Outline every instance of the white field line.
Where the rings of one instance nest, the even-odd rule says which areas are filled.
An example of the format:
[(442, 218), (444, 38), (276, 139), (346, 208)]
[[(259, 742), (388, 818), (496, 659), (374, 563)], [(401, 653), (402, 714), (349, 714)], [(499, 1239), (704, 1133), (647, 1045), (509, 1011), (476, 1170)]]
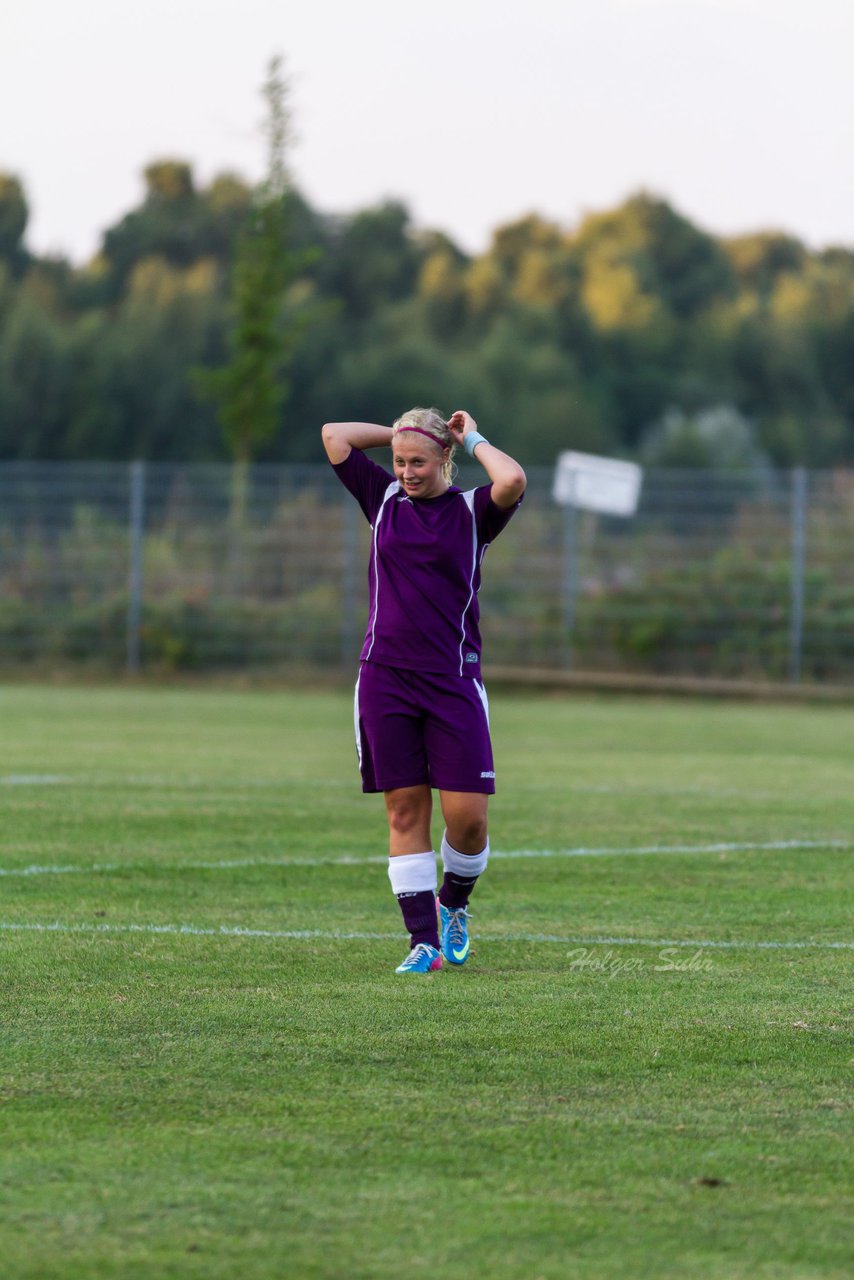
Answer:
[[(387, 855), (343, 856), (333, 858), (316, 858), (280, 857), (190, 861), (175, 863), (142, 862), (135, 860), (84, 865), (68, 864), (34, 864), (23, 867), (0, 867), (0, 877), (30, 877), (75, 874), (108, 874), (131, 871), (155, 872), (222, 871), (260, 867), (305, 867), (386, 865)], [(849, 850), (854, 848), (854, 841), (830, 840), (785, 840), (765, 842), (715, 843), (691, 845), (655, 845), (635, 847), (579, 847), (562, 849), (491, 851), (490, 859), (548, 859), (645, 856), (677, 854), (688, 855), (721, 854), (760, 851), (798, 851), (816, 849)]]
[[(103, 774), (77, 775), (42, 774), (0, 774), (0, 786), (46, 786), (63, 784), (78, 787), (113, 788), (117, 786), (150, 789), (221, 791), (228, 788), (273, 789), (279, 791), (288, 785), (317, 786), (324, 790), (345, 789), (359, 795), (351, 778), (325, 778), (320, 781), (312, 777), (268, 777), (235, 777), (213, 781), (208, 777), (189, 775), (125, 775)], [(773, 799), (778, 793), (712, 785), (673, 785), (630, 783), (595, 783), (563, 782), (560, 788), (567, 793), (639, 796), (700, 796), (741, 798), (749, 801)], [(519, 788), (526, 793), (553, 791), (548, 783), (521, 783)]]
[[(401, 941), (401, 932), (382, 932), (319, 930), (266, 930), (229, 926), (209, 927), (169, 924), (73, 924), (61, 922), (0, 922), (0, 931), (69, 934), (122, 934), (179, 935), (298, 941), (349, 941), (354, 940), (377, 941)], [(821, 950), (854, 949), (854, 941), (770, 940), (656, 939), (630, 937), (570, 936), (529, 933), (491, 933), (475, 935), (484, 941), (546, 943), (577, 946), (584, 945), (673, 947), (694, 949), (749, 950)]]
[(0, 776), (0, 786), (30, 786), (57, 785), (71, 782), (70, 778), (60, 775), (10, 774)]

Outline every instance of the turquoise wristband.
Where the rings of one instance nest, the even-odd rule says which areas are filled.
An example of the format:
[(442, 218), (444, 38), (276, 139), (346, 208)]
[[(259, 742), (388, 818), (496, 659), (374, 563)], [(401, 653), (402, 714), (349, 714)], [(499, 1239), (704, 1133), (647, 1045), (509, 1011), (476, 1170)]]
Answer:
[(463, 445), (465, 450), (469, 456), (473, 457), (475, 448), (481, 443), (489, 443), (484, 435), (478, 432), (468, 432), (463, 439)]

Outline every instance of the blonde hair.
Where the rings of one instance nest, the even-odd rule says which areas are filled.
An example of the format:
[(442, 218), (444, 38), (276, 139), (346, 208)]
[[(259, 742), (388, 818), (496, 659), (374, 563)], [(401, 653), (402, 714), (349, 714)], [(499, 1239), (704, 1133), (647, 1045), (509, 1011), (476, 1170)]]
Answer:
[(408, 431), (427, 437), (433, 441), (440, 450), (450, 449), (449, 457), (443, 462), (442, 474), (448, 484), (452, 483), (457, 469), (452, 460), (456, 445), (446, 422), (437, 408), (414, 407), (405, 413), (393, 423), (392, 447), (397, 436)]

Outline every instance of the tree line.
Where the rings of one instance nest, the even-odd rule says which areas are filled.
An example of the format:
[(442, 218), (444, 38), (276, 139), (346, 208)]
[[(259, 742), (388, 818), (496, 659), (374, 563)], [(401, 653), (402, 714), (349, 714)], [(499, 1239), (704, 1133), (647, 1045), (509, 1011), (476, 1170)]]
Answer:
[[(416, 228), (404, 203), (390, 201), (346, 216), (321, 213), (289, 183), (280, 193), (275, 228), (290, 269), (272, 317), (288, 359), (274, 402), (276, 421), (252, 449), (257, 461), (318, 461), (318, 426), (327, 419), (391, 420), (412, 404), (471, 408), (483, 429), (529, 464), (551, 463), (559, 449), (573, 448), (673, 466), (829, 466), (854, 463), (854, 250), (840, 246), (813, 252), (794, 237), (773, 230), (725, 239), (709, 234), (653, 193), (639, 192), (615, 208), (590, 214), (572, 229), (532, 214), (496, 229), (486, 252), (469, 256), (445, 233)], [(235, 457), (234, 445), (204, 384), (228, 364), (235, 321), (235, 279), (242, 233), (253, 214), (255, 195), (246, 180), (227, 172), (200, 187), (189, 163), (165, 158), (146, 167), (143, 200), (103, 234), (100, 250), (85, 266), (33, 254), (27, 248), (28, 198), (19, 177), (0, 174), (0, 459), (218, 460)]]

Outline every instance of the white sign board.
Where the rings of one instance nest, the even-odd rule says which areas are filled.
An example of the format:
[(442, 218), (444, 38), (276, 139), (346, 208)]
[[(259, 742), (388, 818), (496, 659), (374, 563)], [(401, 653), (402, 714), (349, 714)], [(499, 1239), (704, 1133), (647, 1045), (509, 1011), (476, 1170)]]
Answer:
[(642, 481), (642, 468), (634, 463), (568, 451), (558, 456), (553, 487), (553, 498), (559, 505), (572, 505), (578, 508), (615, 516), (632, 516), (636, 513)]

